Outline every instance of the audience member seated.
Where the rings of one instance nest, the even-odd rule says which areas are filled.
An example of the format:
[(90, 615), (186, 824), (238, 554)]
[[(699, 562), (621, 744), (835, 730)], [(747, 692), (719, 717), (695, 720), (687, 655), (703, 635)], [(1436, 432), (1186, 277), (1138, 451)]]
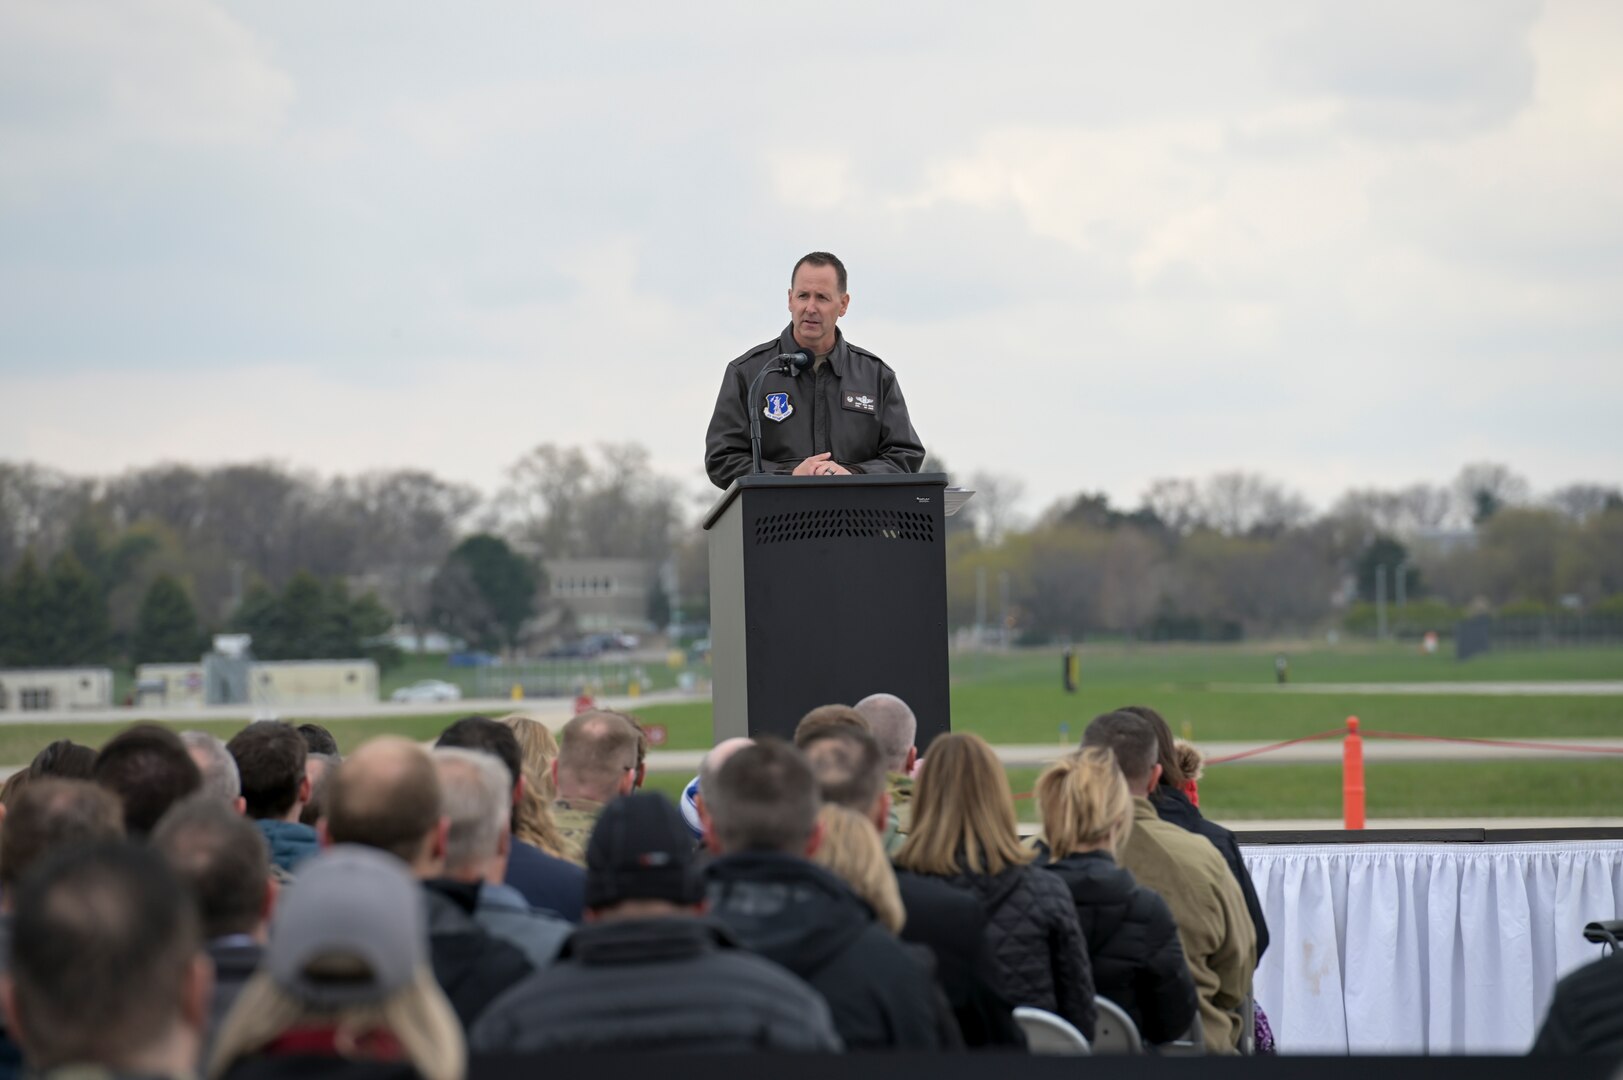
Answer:
[(306, 763), (306, 777), (310, 784), (310, 797), (300, 812), (299, 822), (314, 829), (324, 813), (326, 787), (331, 773), (342, 761), (341, 756), (307, 750)]
[(206, 951), (215, 966), (208, 1030), (211, 1038), (251, 975), (258, 969), (266, 939), (266, 930), (277, 893), (269, 871), (269, 859), (265, 840), (254, 824), (205, 791), (172, 806), (153, 832), (151, 843), (190, 890), (198, 905)]
[[(33, 867), (47, 856), (124, 839), (122, 806), (110, 792), (88, 781), (64, 780), (45, 777), (30, 782), (17, 796), (0, 831), (0, 973), (6, 969), (10, 949), (11, 917), (18, 887)], [(0, 1076), (15, 1076), (21, 1062), (20, 1051), (6, 1027), (0, 1023)]]
[(850, 727), (871, 733), (867, 721), (851, 707), (839, 704), (830, 704), (814, 708), (801, 718), (794, 731), (793, 745), (800, 750), (817, 734), (832, 728)]
[(1156, 893), (1135, 883), (1131, 873), (1114, 862), (1115, 853), (1132, 830), (1133, 803), (1111, 750), (1091, 746), (1061, 760), (1042, 774), (1035, 787), (1046, 840), (1038, 846), (1040, 861), (1066, 884), (1074, 901), (1092, 965), (1095, 991), (1128, 1011), (1146, 1043), (1164, 1043), (1178, 1039), (1188, 1031), (1197, 1010), (1197, 997), (1169, 908)]
[(202, 780), (200, 771), (177, 734), (166, 728), (150, 723), (140, 723), (127, 728), (107, 741), (98, 753), (93, 769), (93, 780), (116, 795), (122, 802), (126, 832), (133, 839), (144, 839), (171, 805), (200, 789)]
[(321, 754), (342, 760), (336, 739), (328, 728), (313, 722), (298, 724), (296, 730), (305, 743), (308, 754)]
[(310, 795), (300, 813), (299, 822), (313, 828), (319, 821), (322, 811), (325, 780), (331, 769), (341, 763), (342, 757), (335, 738), (325, 726), (310, 722), (298, 725), (297, 730), (306, 745), (306, 776), (310, 783)]
[(426, 1080), (462, 1080), (467, 1071), (463, 1030), (427, 965), (424, 896), (397, 860), (367, 848), (336, 846), (307, 861), (278, 902), (262, 969), (250, 979), (217, 1035), (206, 1075), (244, 1080), (274, 1077), (340, 1076), (357, 1080), (416, 1077)]
[(240, 815), (246, 812), (246, 800), (242, 797), (240, 771), (226, 744), (216, 736), (203, 731), (182, 731), (179, 736), (202, 775), (201, 793), (217, 798)]
[(478, 887), (473, 919), (497, 938), (517, 946), (535, 967), (551, 963), (572, 927), (562, 918), (533, 909), (516, 889), (503, 883), (512, 843), (510, 825), (512, 778), (498, 757), (475, 750), (445, 747), (434, 750), (433, 757), (442, 792), (443, 812), (449, 823), (446, 845), (445, 878)]
[(856, 812), (834, 803), (825, 803), (817, 814), (822, 837), (813, 856), (813, 861), (844, 881), (850, 889), (872, 909), (878, 922), (893, 933), (899, 935), (906, 920), (906, 916), (894, 872), (886, 857), (878, 835), (868, 821)]
[(708, 867), (710, 915), (728, 928), (748, 948), (807, 980), (829, 1003), (835, 1027), (848, 1048), (937, 1049), (944, 1044), (944, 1030), (930, 973), (889, 932), (875, 922), (872, 910), (839, 879), (808, 860), (821, 838), (816, 818), (821, 804), (813, 775), (800, 753), (780, 740), (764, 739), (734, 752), (705, 787), (706, 843), (719, 857)]
[(1615, 1058), (1623, 1054), (1623, 952), (1615, 951), (1573, 971), (1558, 982), (1548, 1011), (1531, 1050), (1537, 1056), (1607, 1055)]
[(587, 847), (587, 924), (573, 934), (557, 962), (524, 981), (494, 1004), (472, 1032), (474, 1049), (493, 1052), (544, 1052), (598, 1050), (738, 1052), (761, 1051), (831, 1051), (841, 1049), (827, 1004), (817, 992), (781, 967), (742, 949), (717, 925), (701, 918), (703, 884), (690, 838), (679, 813), (660, 793), (626, 795), (605, 807)]
[(207, 1020), (210, 973), (194, 901), (161, 857), (147, 848), (118, 842), (67, 849), (43, 862), (22, 883), (16, 898), (9, 976), (0, 992), (6, 1017), (33, 1074), (101, 1076), (180, 1077), (194, 1074)]
[[(977, 896), (965, 889), (952, 888), (939, 880), (903, 871), (893, 875), (906, 917), (900, 931), (903, 940), (928, 947), (934, 956), (936, 977), (956, 1017), (966, 1046), (1025, 1046), (1025, 1038), (1013, 1017), (1013, 1006), (996, 990), (997, 971), (986, 930), (986, 919)], [(822, 800), (861, 814), (869, 828), (882, 835), (887, 825), (889, 801), (884, 757), (876, 737), (853, 726), (836, 726), (811, 734), (803, 750), (818, 782)]]
[(525, 788), (514, 813), (513, 830), (515, 838), (556, 858), (569, 859), (572, 849), (564, 840), (553, 818), (552, 805), (555, 795), (552, 765), (558, 754), (558, 746), (550, 731), (544, 723), (526, 714), (513, 712), (496, 721), (512, 731), (520, 749), (520, 769)]
[[(527, 904), (578, 924), (581, 918), (585, 876), (583, 870), (572, 862), (549, 854), (527, 843), (519, 841), (511, 844), (504, 881), (521, 895)], [(514, 811), (523, 804), (527, 785), (523, 770), (522, 752), (513, 730), (500, 722), (472, 715), (459, 720), (444, 731), (437, 742), (438, 747), (474, 750), (495, 757), (508, 774), (509, 802)], [(546, 822), (550, 826), (550, 808), (544, 808), (549, 816)]]
[(552, 810), (561, 835), (571, 849), (570, 858), (584, 865), (583, 851), (603, 805), (635, 789), (639, 730), (629, 719), (618, 713), (594, 709), (575, 716), (561, 728), (559, 756), (553, 761), (553, 777), (557, 796)]
[(277, 721), (260, 721), (248, 725), (226, 744), (238, 765), (247, 816), (253, 820), (266, 839), (272, 864), (291, 874), (301, 862), (315, 854), (319, 847), (315, 829), (300, 822), (301, 811), (310, 798), (311, 786), (306, 771), (307, 748), (303, 737), (290, 725)]
[(1139, 716), (1150, 724), (1157, 738), (1157, 759), (1163, 771), (1149, 798), (1161, 820), (1207, 838), (1223, 857), (1240, 890), (1253, 925), (1256, 942), (1256, 955), (1259, 961), (1266, 950), (1269, 938), (1265, 916), (1251, 877), (1244, 863), (1235, 834), (1217, 823), (1207, 820), (1185, 791), (1188, 780), (1184, 766), (1185, 755), (1180, 751), (1168, 724), (1156, 710), (1145, 706), (1129, 706), (1117, 710)]
[(443, 815), (441, 790), (434, 765), (427, 751), (409, 740), (385, 735), (363, 744), (335, 770), (328, 792), (328, 810), (321, 827), (325, 844), (356, 844), (379, 849), (402, 860), (423, 885), (427, 908), (430, 953), (434, 974), (462, 1023), (468, 1026), (497, 996), (532, 970), (521, 950), (491, 935), (474, 920), (479, 887), (444, 878), (448, 821)]
[(1059, 879), (1029, 864), (1034, 855), (1020, 844), (1012, 798), (1003, 767), (984, 739), (969, 733), (948, 733), (936, 738), (917, 780), (910, 833), (894, 860), (901, 869), (938, 878), (977, 895), (985, 912), (1000, 991), (1013, 1003), (1047, 1010), (1069, 1021), (1091, 1040), (1095, 1032), (1094, 989), (1090, 964), (1070, 894)]
[(34, 758), (27, 771), (31, 779), (50, 777), (61, 779), (91, 780), (96, 754), (93, 748), (65, 739), (58, 739), (45, 746)]
[(912, 793), (912, 773), (917, 760), (917, 720), (910, 707), (900, 698), (888, 693), (876, 693), (857, 702), (853, 709), (867, 722), (884, 758), (890, 802), (890, 809), (884, 839), (886, 852), (893, 856), (906, 836)]
[(1250, 992), (1255, 959), (1254, 931), (1238, 886), (1221, 855), (1207, 839), (1161, 820), (1148, 797), (1161, 776), (1157, 740), (1151, 723), (1136, 714), (1116, 711), (1096, 718), (1085, 731), (1083, 744), (1111, 749), (1134, 801), (1133, 828), (1117, 852), (1117, 860), (1141, 884), (1163, 897), (1177, 924), (1185, 959), (1197, 989), (1205, 1043), (1211, 1053), (1237, 1054), (1242, 1026), (1240, 1011)]
[(696, 841), (702, 843), (705, 829), (702, 788), (707, 777), (712, 777), (732, 754), (742, 747), (753, 744), (753, 739), (740, 736), (726, 739), (718, 743), (701, 758), (698, 773), (684, 788), (679, 805), (684, 820)]

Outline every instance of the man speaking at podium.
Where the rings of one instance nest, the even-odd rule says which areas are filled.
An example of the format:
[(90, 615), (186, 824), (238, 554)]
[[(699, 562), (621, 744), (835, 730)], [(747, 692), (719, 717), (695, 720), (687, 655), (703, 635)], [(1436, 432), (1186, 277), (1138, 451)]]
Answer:
[[(753, 470), (750, 411), (759, 410), (763, 419), (761, 443), (763, 472), (807, 476), (918, 472), (925, 452), (909, 420), (906, 404), (892, 370), (873, 353), (847, 342), (836, 326), (850, 304), (845, 266), (833, 253), (813, 252), (799, 259), (793, 270), (787, 299), (792, 322), (778, 338), (755, 347), (728, 365), (707, 435), (705, 460), (708, 476), (720, 489)], [(751, 386), (767, 367), (784, 365), (791, 354), (802, 354), (787, 361), (794, 372), (766, 374), (752, 402), (749, 398)]]

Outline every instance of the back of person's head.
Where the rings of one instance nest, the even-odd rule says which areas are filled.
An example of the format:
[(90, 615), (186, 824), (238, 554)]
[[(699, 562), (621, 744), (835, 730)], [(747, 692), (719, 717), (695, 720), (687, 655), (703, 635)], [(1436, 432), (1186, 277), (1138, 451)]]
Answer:
[(9, 809), (16, 801), (24, 790), (32, 781), (33, 777), (29, 770), (16, 770), (8, 776), (0, 787), (0, 804)]
[(200, 770), (202, 781), (201, 791), (213, 796), (232, 806), (242, 794), (240, 774), (235, 760), (224, 741), (207, 732), (189, 730), (180, 733), (180, 738)]
[(858, 812), (832, 802), (821, 807), (818, 819), (822, 826), (821, 838), (812, 859), (841, 879), (872, 908), (879, 922), (895, 933), (899, 933), (905, 922), (905, 911), (894, 872), (886, 856), (880, 836), (868, 819)]
[(61, 779), (90, 780), (92, 776), (96, 754), (93, 748), (65, 739), (56, 739), (37, 753), (27, 770), (31, 779), (50, 777)]
[(247, 815), (253, 819), (283, 819), (295, 806), (305, 785), (307, 748), (303, 737), (291, 725), (278, 721), (260, 721), (247, 725), (226, 744), (238, 766)]
[(485, 753), (498, 759), (507, 772), (509, 796), (523, 775), (522, 750), (512, 729), (498, 721), (475, 715), (459, 719), (443, 731), (435, 744), (436, 748), (456, 748)]
[(871, 734), (859, 728), (848, 726), (835, 726), (814, 732), (800, 747), (816, 778), (822, 800), (845, 807), (864, 815), (871, 814), (885, 791), (885, 764), (879, 743)]
[(1088, 746), (1059, 760), (1040, 776), (1034, 789), (1043, 824), (1045, 840), (1052, 858), (1056, 860), (1071, 854), (1101, 849), (1115, 855), (1131, 830), (1133, 813), (1131, 797), (1112, 750), (1102, 746)]
[(433, 760), (441, 787), (442, 813), (448, 822), (446, 849), (446, 870), (452, 876), (473, 875), (482, 876), (488, 864), (504, 850), (504, 838), (508, 835), (512, 803), (510, 776), (498, 757), (478, 750), (440, 746), (433, 751)]
[(93, 769), (93, 780), (119, 797), (124, 808), (126, 832), (133, 837), (145, 837), (173, 803), (200, 789), (202, 782), (201, 773), (179, 736), (169, 729), (151, 723), (139, 723), (113, 736), (99, 751)]
[(794, 730), (793, 743), (798, 748), (803, 748), (811, 737), (821, 731), (836, 727), (852, 727), (865, 731), (869, 730), (868, 721), (852, 707), (839, 704), (830, 704), (816, 707), (802, 717)]
[(323, 726), (310, 721), (297, 726), (296, 730), (303, 740), (309, 753), (330, 755), (336, 757), (340, 756), (338, 744), (333, 734)]
[(1159, 748), (1154, 729), (1150, 722), (1132, 712), (1118, 711), (1097, 716), (1084, 731), (1082, 746), (1104, 746), (1113, 751), (1117, 763), (1126, 780), (1130, 790), (1140, 793), (1146, 789), (1158, 760)]
[(220, 1077), (235, 1060), (257, 1054), (289, 1031), (313, 1025), (332, 1031), (334, 1051), (340, 1057), (364, 1059), (369, 1042), (382, 1032), (393, 1036), (407, 1061), (427, 1080), (460, 1080), (466, 1069), (465, 1038), (459, 1022), (431, 973), (424, 895), (398, 861), (368, 848), (338, 845), (303, 863), (296, 879), (279, 897), (262, 965), (245, 986), (217, 1034), (207, 1067), (210, 1077)]
[(33, 1069), (43, 1070), (70, 1063), (99, 1064), (118, 1071), (174, 1036), (178, 1027), (191, 1033), (186, 1047), (195, 1055), (205, 1020), (207, 976), (195, 903), (161, 856), (144, 847), (116, 842), (69, 849), (47, 860), (23, 881), (16, 899), (10, 958), (10, 1009), (17, 1036)]
[(385, 851), (409, 863), (416, 862), (435, 832), (441, 817), (441, 792), (436, 770), (427, 752), (413, 742), (397, 736), (382, 736), (368, 741), (351, 754), (334, 772), (327, 790), (326, 833), (332, 844), (358, 844)]
[(907, 766), (917, 738), (917, 720), (911, 708), (900, 698), (888, 693), (877, 693), (860, 700), (854, 707), (855, 711), (866, 720), (874, 736), (879, 742), (887, 770), (893, 772), (903, 772)]
[(1010, 866), (1029, 862), (1032, 854), (1020, 845), (1013, 801), (1002, 765), (984, 739), (972, 733), (946, 733), (932, 741), (924, 766), (915, 782), (910, 833), (895, 857), (896, 865), (922, 874), (949, 875), (964, 871), (997, 875)]
[(8, 902), (15, 899), (15, 890), (28, 872), (46, 856), (68, 850), (121, 840), (125, 834), (122, 805), (112, 793), (88, 781), (44, 778), (29, 783), (9, 808), (0, 837), (0, 888)]
[(636, 773), (639, 730), (622, 714), (599, 710), (592, 710), (577, 715), (565, 724), (561, 731), (559, 756), (556, 764), (560, 797), (582, 797), (604, 802), (628, 791)]
[(341, 755), (318, 752), (308, 752), (306, 759), (306, 775), (311, 778), (309, 799), (300, 812), (300, 823), (314, 827), (324, 814), (325, 796), (333, 772), (342, 761)]
[(1169, 724), (1159, 712), (1149, 706), (1129, 705), (1121, 708), (1116, 711), (1138, 716), (1147, 722), (1155, 733), (1157, 748), (1157, 762), (1163, 767), (1158, 786), (1182, 787), (1188, 780), (1177, 745)]
[(559, 753), (558, 743), (547, 725), (532, 715), (516, 711), (499, 718), (498, 722), (508, 727), (513, 733), (519, 744), (521, 752), (521, 765), (527, 789), (534, 789), (538, 797), (550, 802), (555, 792), (550, 770)]
[(263, 835), (250, 820), (234, 812), (229, 805), (207, 793), (199, 793), (171, 807), (152, 834), (151, 843), (191, 891), (198, 904), (204, 935), (209, 940), (240, 934), (252, 934), (259, 928), (267, 912), (269, 877), (269, 851)]
[(734, 752), (719, 769), (705, 795), (711, 845), (724, 854), (744, 852), (771, 852), (804, 855), (813, 837), (820, 800), (815, 779), (802, 754), (792, 746), (778, 739), (763, 738)]
[(661, 792), (640, 792), (618, 799), (605, 806), (589, 839), (585, 854), (587, 873), (585, 905), (595, 918), (609, 917), (627, 909), (646, 915), (652, 905), (694, 909), (703, 899), (703, 886), (691, 837), (681, 815)]

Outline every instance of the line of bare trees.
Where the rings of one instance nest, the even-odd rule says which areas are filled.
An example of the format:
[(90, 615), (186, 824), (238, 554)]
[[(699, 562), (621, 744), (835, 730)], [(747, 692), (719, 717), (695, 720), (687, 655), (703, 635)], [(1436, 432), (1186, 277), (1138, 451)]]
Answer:
[[(1104, 495), (1083, 493), (1061, 500), (1030, 521), (1019, 517), (1023, 488), (1018, 477), (979, 474), (965, 480), (980, 493), (949, 529), (949, 603), (954, 626), (1007, 617), (1014, 632), (1036, 639), (1109, 631), (1145, 637), (1213, 637), (1320, 630), (1360, 597), (1372, 558), (1402, 565), (1411, 599), (1427, 594), (1453, 604), (1596, 604), (1623, 594), (1623, 497), (1616, 486), (1579, 483), (1536, 498), (1528, 483), (1504, 465), (1468, 465), (1451, 483), (1350, 491), (1325, 513), (1270, 478), (1240, 471), (1155, 481), (1132, 509), (1115, 508)], [(690, 618), (704, 615), (709, 573), (689, 494), (651, 470), (647, 451), (632, 444), (583, 449), (542, 444), (513, 464), (502, 489), (489, 494), (418, 469), (326, 477), (268, 462), (219, 466), (161, 465), (103, 478), (76, 477), (35, 464), (0, 462), (0, 579), (32, 552), (41, 567), (66, 550), (104, 590), (114, 636), (132, 634), (142, 599), (160, 577), (182, 583), (205, 627), (224, 627), (254, 584), (281, 590), (299, 571), (375, 594), (401, 622), (424, 630), (432, 622), (434, 580), (455, 547), (473, 535), (495, 534), (536, 565), (542, 582), (549, 560), (579, 556), (622, 556), (672, 563), (679, 589), (675, 607)]]

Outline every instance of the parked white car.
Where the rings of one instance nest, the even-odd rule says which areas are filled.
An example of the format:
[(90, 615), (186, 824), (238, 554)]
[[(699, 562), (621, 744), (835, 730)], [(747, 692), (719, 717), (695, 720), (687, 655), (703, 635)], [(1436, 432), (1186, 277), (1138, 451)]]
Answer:
[(457, 685), (444, 681), (428, 679), (397, 689), (391, 695), (392, 702), (446, 702), (462, 700), (462, 692)]

